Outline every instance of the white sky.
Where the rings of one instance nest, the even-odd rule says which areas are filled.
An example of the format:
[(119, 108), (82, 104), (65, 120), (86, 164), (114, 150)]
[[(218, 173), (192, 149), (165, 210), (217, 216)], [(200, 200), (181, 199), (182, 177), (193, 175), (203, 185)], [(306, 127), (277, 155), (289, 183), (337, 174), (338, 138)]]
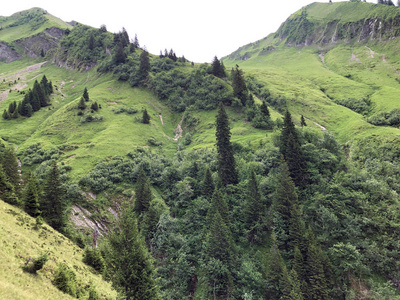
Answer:
[[(39, 7), (45, 9), (51, 14), (65, 21), (75, 21), (98, 28), (104, 23), (110, 32), (118, 32), (124, 27), (132, 39), (137, 33), (140, 46), (145, 46), (150, 53), (159, 54), (160, 50), (173, 49), (179, 57), (183, 55), (188, 59), (195, 62), (210, 62), (216, 54), (219, 58), (231, 53), (241, 46), (259, 40), (276, 31), (279, 27), (291, 14), (314, 1), (310, 0), (247, 0), (243, 1), (235, 0), (158, 0), (102, 1), (70, 0), (65, 2), (50, 0), (13, 0), (4, 2), (0, 12), (0, 16), (9, 16), (16, 12), (34, 7)], [(329, 2), (327, 0), (318, 2)]]

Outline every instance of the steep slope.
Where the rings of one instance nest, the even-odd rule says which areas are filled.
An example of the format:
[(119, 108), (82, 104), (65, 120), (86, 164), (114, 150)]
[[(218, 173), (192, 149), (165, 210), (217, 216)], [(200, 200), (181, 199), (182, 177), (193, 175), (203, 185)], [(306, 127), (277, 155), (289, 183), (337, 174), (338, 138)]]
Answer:
[[(0, 276), (0, 295), (2, 299), (74, 299), (57, 289), (51, 282), (52, 281), (57, 264), (64, 263), (77, 274), (77, 278), (83, 286), (94, 288), (101, 299), (115, 299), (117, 295), (108, 282), (104, 281), (99, 274), (95, 274), (94, 270), (82, 262), (83, 250), (78, 247), (65, 237), (47, 225), (36, 227), (36, 223), (34, 219), (19, 209), (8, 204), (0, 200), (0, 263), (1, 267)], [(37, 257), (43, 253), (48, 253), (49, 259), (42, 270), (38, 271), (38, 274), (34, 275), (23, 271), (23, 265), (31, 258)]]

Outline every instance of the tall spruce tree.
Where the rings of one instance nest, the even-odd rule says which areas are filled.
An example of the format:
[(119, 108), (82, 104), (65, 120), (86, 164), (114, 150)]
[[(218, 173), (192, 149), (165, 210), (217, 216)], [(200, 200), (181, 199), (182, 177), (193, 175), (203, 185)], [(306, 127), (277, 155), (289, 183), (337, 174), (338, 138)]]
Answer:
[(89, 94), (87, 88), (85, 87), (83, 92), (82, 97), (84, 100), (84, 101), (88, 102), (89, 100)]
[(248, 92), (244, 77), (243, 72), (244, 71), (240, 70), (238, 65), (237, 64), (234, 70), (233, 67), (231, 72), (232, 78), (232, 84), (234, 97), (238, 98), (241, 102), (243, 106), (245, 106), (248, 99)]
[(54, 161), (46, 180), (44, 186), (44, 194), (40, 204), (42, 215), (51, 227), (61, 232), (66, 225), (67, 220), (66, 211), (67, 205), (63, 197), (65, 191), (61, 181), (60, 176), (56, 162)]
[(306, 184), (306, 166), (304, 158), (300, 148), (300, 144), (298, 136), (293, 122), (289, 111), (286, 111), (283, 127), (281, 132), (280, 141), (280, 151), (284, 158), (287, 164), (292, 178), (296, 186), (300, 188), (304, 188)]
[(145, 80), (148, 76), (150, 69), (149, 53), (145, 50), (144, 49), (140, 55), (139, 74), (139, 75), (141, 79), (140, 81), (141, 81)]
[(137, 220), (133, 211), (129, 208), (123, 210), (121, 215), (117, 222), (117, 226), (108, 237), (105, 253), (108, 274), (113, 284), (119, 291), (123, 293), (126, 299), (144, 299), (149, 300), (160, 299), (158, 287), (154, 278), (155, 274), (151, 256), (147, 249), (144, 241), (139, 235)]
[(223, 105), (222, 102), (219, 104), (216, 125), (216, 134), (218, 158), (218, 173), (224, 185), (231, 184), (238, 184), (238, 176), (237, 174), (232, 144), (231, 144), (230, 140), (231, 134), (229, 124), (228, 117)]
[(36, 178), (33, 173), (30, 173), (29, 177), (24, 189), (23, 196), (24, 209), (27, 213), (33, 217), (37, 217), (41, 214), (39, 200), (40, 191), (38, 191), (39, 182)]
[(262, 223), (262, 219), (264, 212), (264, 207), (261, 201), (261, 196), (258, 187), (256, 176), (254, 170), (252, 170), (248, 181), (246, 200), (245, 204), (244, 213), (244, 217), (246, 228), (248, 231), (248, 238), (250, 242), (255, 243), (255, 237), (261, 233), (262, 229), (261, 227)]
[(224, 67), (218, 59), (217, 56), (215, 56), (212, 62), (211, 69), (212, 67), (211, 72), (212, 74), (217, 77), (222, 78), (226, 77), (226, 76), (225, 72)]
[(144, 212), (148, 211), (150, 204), (151, 201), (153, 197), (150, 187), (150, 184), (148, 179), (143, 169), (141, 169), (138, 175), (138, 176), (135, 189), (135, 198), (134, 209), (137, 213), (139, 215), (143, 212)]
[(3, 167), (0, 163), (0, 199), (10, 204), (15, 205), (20, 205), (19, 200), (15, 192), (14, 187), (8, 180), (8, 178), (6, 174), (3, 169)]
[(272, 239), (272, 245), (270, 249), (268, 257), (266, 267), (265, 265), (266, 272), (264, 276), (267, 282), (266, 291), (267, 299), (280, 299), (282, 295), (282, 291), (281, 290), (285, 266), (280, 252), (278, 247), (275, 233), (272, 233), (271, 237)]
[(207, 199), (211, 199), (215, 189), (215, 187), (209, 167), (206, 167), (202, 184), (202, 193)]
[(221, 192), (218, 188), (216, 188), (213, 194), (210, 207), (209, 208), (206, 219), (206, 228), (210, 225), (215, 214), (217, 212), (219, 213), (223, 221), (224, 221), (228, 228), (230, 227), (229, 214), (229, 209), (224, 197), (223, 196)]
[(147, 111), (147, 109), (145, 109), (143, 110), (142, 119), (142, 123), (145, 124), (149, 124), (150, 122), (150, 116)]
[(21, 193), (21, 185), (20, 170), (17, 157), (14, 148), (10, 146), (0, 146), (0, 163), (2, 164), (4, 172), (7, 177), (8, 182), (12, 185), (15, 192), (18, 197), (19, 197)]

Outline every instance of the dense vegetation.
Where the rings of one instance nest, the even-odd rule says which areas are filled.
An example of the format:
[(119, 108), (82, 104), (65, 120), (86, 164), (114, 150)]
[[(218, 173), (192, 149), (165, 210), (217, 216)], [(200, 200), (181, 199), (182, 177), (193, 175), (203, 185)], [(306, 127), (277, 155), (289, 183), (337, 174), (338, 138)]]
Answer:
[[(99, 30), (79, 24), (66, 32), (53, 58), (93, 75), (97, 78), (114, 78), (132, 91), (129, 96), (148, 90), (142, 107), (118, 103), (120, 95), (104, 102), (101, 95), (111, 88), (104, 86), (100, 88), (85, 78), (73, 94), (74, 99), (68, 102), (63, 98), (53, 102), (63, 108), (55, 118), (63, 113), (80, 127), (74, 134), (97, 134), (109, 130), (107, 116), (140, 126), (138, 131), (130, 134), (129, 139), (153, 129), (164, 104), (186, 132), (173, 154), (166, 152), (163, 143), (148, 134), (146, 138), (148, 145), (118, 149), (117, 156), (113, 152), (101, 153), (101, 160), (90, 159), (98, 153), (97, 144), (76, 140), (67, 135), (52, 139), (59, 128), (71, 128), (65, 118), (56, 126), (47, 119), (43, 131), (36, 133), (31, 143), (18, 150), (22, 165), (22, 172), (13, 146), (3, 142), (0, 151), (0, 199), (23, 209), (36, 220), (35, 226), (40, 228), (44, 221), (86, 249), (82, 260), (97, 274), (111, 282), (121, 297), (143, 299), (345, 299), (398, 299), (399, 266), (398, 255), (400, 250), (398, 225), (400, 192), (399, 135), (388, 136), (384, 127), (379, 135), (366, 134), (342, 145), (333, 134), (313, 126), (313, 113), (322, 118), (333, 118), (328, 110), (335, 106), (338, 119), (357, 116), (360, 125), (346, 131), (348, 136), (358, 130), (378, 130), (370, 124), (398, 126), (398, 109), (377, 108), (376, 86), (370, 89), (359, 66), (343, 67), (330, 55), (330, 75), (313, 74), (310, 81), (288, 82), (299, 79), (291, 75), (283, 83), (285, 65), (268, 69), (267, 75), (254, 71), (260, 57), (250, 58), (240, 66), (238, 61), (220, 61), (216, 56), (210, 64), (195, 65), (167, 50), (155, 56), (140, 47), (138, 39), (131, 40), (126, 30), (111, 35), (103, 25)], [(49, 104), (52, 85), (44, 76), (40, 83), (36, 82), (20, 104), (10, 100), (3, 116), (10, 127), (29, 121), (44, 113), (40, 108)], [(59, 262), (49, 278), (57, 288), (74, 297), (96, 299), (101, 297), (93, 286), (85, 286), (76, 276), (77, 271)], [(304, 44), (315, 28), (308, 16), (320, 8), (318, 4), (296, 14), (280, 28), (279, 34), (289, 44)], [(238, 120), (252, 126), (262, 136), (258, 141), (232, 142), (233, 123)], [(306, 63), (315, 67), (315, 51), (286, 48), (281, 52), (298, 63), (298, 56), (310, 58)], [(69, 220), (77, 213), (76, 207), (85, 212), (94, 225), (79, 232)], [(46, 254), (42, 254), (29, 262), (23, 270), (41, 274), (48, 263)], [(216, 146), (204, 147), (197, 134), (201, 131), (211, 132)], [(84, 147), (89, 150), (73, 168), (70, 163), (75, 151)], [(272, 65), (275, 48), (268, 46), (259, 53)], [(85, 170), (82, 176), (71, 178), (71, 170), (78, 167)], [(335, 90), (333, 83), (344, 83), (345, 92)], [(390, 84), (399, 85), (388, 70)], [(106, 118), (97, 114), (102, 108)], [(149, 95), (161, 101), (154, 103)], [(35, 143), (42, 136), (41, 143)]]

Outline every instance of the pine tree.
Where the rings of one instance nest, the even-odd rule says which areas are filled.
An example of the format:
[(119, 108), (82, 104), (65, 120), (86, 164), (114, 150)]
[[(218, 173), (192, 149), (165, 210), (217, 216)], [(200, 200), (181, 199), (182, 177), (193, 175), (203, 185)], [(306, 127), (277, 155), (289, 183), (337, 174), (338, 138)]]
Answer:
[(150, 204), (151, 201), (153, 197), (150, 187), (150, 184), (148, 179), (143, 169), (141, 169), (138, 175), (138, 176), (135, 189), (135, 200), (134, 209), (137, 213), (139, 215), (143, 212), (144, 212), (148, 211)]
[(89, 94), (87, 89), (85, 86), (84, 91), (82, 95), (82, 97), (86, 103), (87, 102), (89, 101)]
[(224, 185), (231, 184), (238, 184), (238, 179), (232, 145), (230, 141), (231, 133), (230, 131), (228, 117), (222, 103), (219, 104), (219, 105), (216, 123), (216, 138), (217, 142), (218, 162), (218, 173)]
[(239, 65), (236, 65), (236, 69), (232, 69), (232, 84), (234, 97), (238, 98), (241, 102), (243, 106), (245, 106), (248, 98), (248, 93), (244, 78), (243, 71), (239, 69)]
[(34, 112), (39, 111), (41, 107), (41, 105), (40, 94), (37, 94), (38, 89), (36, 87), (36, 91), (35, 89), (31, 90), (29, 90), (28, 95), (29, 99), (29, 103), (30, 103), (32, 107)]
[(15, 192), (14, 187), (8, 180), (8, 178), (6, 174), (3, 169), (3, 167), (0, 163), (0, 199), (10, 204), (15, 205), (19, 205), (19, 200)]
[(91, 34), (88, 41), (88, 46), (89, 50), (93, 50), (95, 45), (94, 38), (93, 34)]
[(95, 111), (98, 111), (98, 106), (97, 102), (95, 102), (91, 104), (91, 109)]
[(126, 55), (124, 51), (124, 47), (123, 47), (122, 43), (118, 43), (116, 47), (116, 51), (114, 57), (114, 63), (118, 65), (119, 64), (125, 63), (126, 59)]
[(140, 47), (137, 35), (136, 33), (135, 36), (133, 44), (135, 48), (139, 48)]
[(215, 56), (212, 63), (211, 67), (212, 67), (211, 73), (215, 76), (220, 78), (224, 78), (226, 76), (225, 71), (223, 65), (222, 66), (220, 62), (217, 57), (218, 56)]
[(40, 206), (42, 211), (42, 215), (47, 222), (51, 226), (56, 230), (61, 231), (65, 227), (66, 223), (66, 201), (62, 198), (65, 192), (61, 181), (60, 176), (56, 162), (54, 162), (51, 168), (44, 185), (44, 194), (41, 200)]
[(149, 54), (148, 53), (145, 49), (140, 55), (139, 73), (141, 80), (142, 81), (146, 79), (150, 70)]
[(262, 101), (262, 103), (260, 107), (260, 111), (262, 114), (266, 119), (270, 119), (270, 113), (267, 105), (265, 101)]
[(150, 122), (150, 117), (146, 109), (144, 109), (143, 112), (142, 119), (142, 123), (145, 124), (149, 124)]
[(81, 110), (84, 110), (86, 107), (85, 101), (83, 97), (81, 97), (79, 103), (78, 102), (78, 106), (77, 108)]
[(0, 163), (2, 164), (4, 172), (7, 177), (8, 182), (12, 185), (15, 192), (17, 196), (20, 196), (21, 186), (21, 179), (19, 174), (20, 170), (17, 157), (15, 151), (12, 147), (10, 147), (4, 146), (0, 148)]
[(291, 288), (289, 298), (291, 300), (303, 300), (304, 298), (303, 293), (301, 288), (301, 284), (297, 275), (297, 273), (296, 271), (292, 269), (289, 274), (290, 284), (291, 282)]
[(41, 214), (39, 202), (39, 196), (40, 192), (37, 189), (39, 185), (39, 183), (34, 175), (31, 173), (27, 182), (24, 189), (23, 198), (24, 208), (27, 213), (33, 217), (37, 217)]
[(211, 173), (211, 172), (208, 166), (207, 168), (206, 166), (204, 178), (202, 184), (202, 193), (207, 199), (211, 199), (212, 196), (214, 192), (215, 188)]
[(286, 112), (284, 119), (284, 124), (281, 132), (280, 141), (280, 151), (284, 158), (287, 164), (292, 178), (296, 186), (304, 189), (306, 182), (305, 178), (306, 176), (306, 168), (305, 161), (301, 152), (299, 139), (290, 115), (289, 111)]
[(261, 196), (259, 191), (255, 173), (254, 170), (252, 170), (248, 182), (246, 199), (244, 211), (244, 216), (246, 227), (248, 231), (248, 238), (250, 242), (255, 243), (254, 238), (259, 234), (261, 230), (262, 218), (264, 210), (261, 200)]
[[(39, 108), (40, 110), (40, 107), (44, 107), (48, 105), (49, 105), (49, 98), (47, 94), (48, 93), (45, 93), (42, 87), (38, 82), (37, 79), (34, 84), (32, 92), (33, 92), (34, 98), (35, 96), (38, 100), (39, 99), (40, 106)], [(37, 99), (36, 101), (38, 101)]]
[(267, 281), (267, 299), (279, 299), (282, 295), (281, 289), (284, 272), (284, 263), (277, 244), (276, 235), (273, 233), (271, 237), (272, 239), (272, 245), (269, 252), (268, 263), (267, 261), (265, 278)]
[(301, 115), (301, 127), (303, 127), (307, 126), (306, 121), (305, 123), (305, 119), (303, 115)]
[(306, 277), (308, 281), (307, 299), (320, 300), (329, 299), (327, 285), (322, 262), (322, 256), (319, 248), (316, 243), (314, 235), (310, 227), (309, 226), (307, 234), (307, 246), (306, 271)]
[(134, 213), (129, 209), (125, 209), (121, 215), (117, 222), (117, 227), (108, 237), (108, 241), (105, 253), (106, 261), (108, 273), (114, 286), (123, 293), (126, 299), (146, 299), (151, 300), (156, 299), (160, 299), (158, 288), (154, 278), (155, 274), (151, 256), (146, 247), (145, 243), (139, 234), (137, 220)]
[(210, 207), (209, 208), (206, 219), (206, 227), (208, 228), (209, 224), (211, 224), (213, 218), (216, 212), (218, 212), (228, 228), (230, 227), (229, 214), (229, 209), (224, 197), (218, 188), (216, 188), (213, 194)]
[(7, 120), (11, 119), (11, 118), (7, 110), (5, 109), (2, 115), (3, 119)]

